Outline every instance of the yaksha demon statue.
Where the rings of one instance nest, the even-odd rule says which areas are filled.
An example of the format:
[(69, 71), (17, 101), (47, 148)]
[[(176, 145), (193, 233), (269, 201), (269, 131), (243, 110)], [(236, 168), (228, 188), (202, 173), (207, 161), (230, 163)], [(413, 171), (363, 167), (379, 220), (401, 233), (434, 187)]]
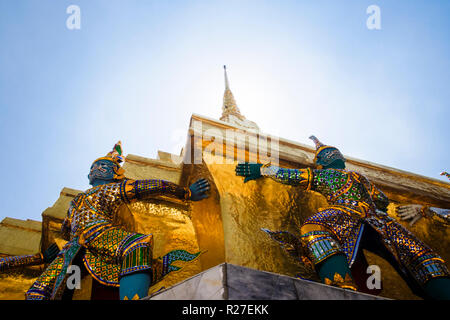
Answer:
[(63, 223), (63, 231), (69, 235), (69, 241), (63, 248), (58, 255), (26, 293), (26, 298), (31, 300), (58, 299), (63, 298), (67, 280), (69, 267), (76, 261), (81, 261), (96, 283), (106, 286), (119, 287), (120, 299), (137, 299), (147, 295), (149, 287), (161, 279), (171, 271), (175, 271), (180, 268), (171, 264), (175, 261), (193, 261), (200, 253), (192, 254), (183, 250), (175, 250), (158, 259), (152, 259), (152, 235), (141, 234), (127, 231), (114, 225), (113, 221), (118, 211), (120, 205), (137, 200), (142, 200), (155, 195), (164, 195), (186, 200), (197, 201), (208, 197), (207, 192), (210, 188), (207, 180), (201, 179), (192, 184), (189, 188), (184, 188), (170, 182), (162, 180), (135, 180), (125, 179), (124, 170), (120, 165), (123, 160), (120, 140), (114, 147), (113, 151), (93, 162), (88, 178), (92, 188), (76, 196), (71, 203), (66, 218)]
[(368, 291), (361, 289), (365, 282), (360, 280), (362, 274), (356, 269), (367, 271), (360, 266), (367, 265), (362, 248), (371, 251), (388, 260), (416, 294), (425, 298), (450, 299), (450, 273), (443, 259), (387, 214), (388, 198), (377, 187), (361, 174), (345, 170), (345, 159), (339, 150), (335, 147), (324, 145), (315, 137), (311, 136), (316, 146), (316, 152), (314, 162), (317, 168), (289, 169), (254, 163), (239, 163), (236, 168), (237, 175), (246, 177), (244, 182), (262, 177), (269, 177), (278, 182), (318, 192), (327, 198), (328, 206), (307, 219), (300, 228), (299, 237), (284, 231), (271, 231), (264, 229), (270, 236), (292, 252), (297, 252), (299, 258), (304, 254), (314, 266), (323, 283), (353, 290)]

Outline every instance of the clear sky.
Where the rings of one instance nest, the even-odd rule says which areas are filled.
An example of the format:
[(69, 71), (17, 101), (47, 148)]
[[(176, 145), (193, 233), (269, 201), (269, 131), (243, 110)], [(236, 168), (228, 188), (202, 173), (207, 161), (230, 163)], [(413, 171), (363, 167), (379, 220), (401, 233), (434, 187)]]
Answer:
[[(157, 150), (180, 153), (180, 136), (185, 136), (192, 112), (219, 119), (224, 89), (223, 64), (227, 65), (231, 89), (244, 116), (256, 122), (264, 132), (313, 146), (308, 136), (314, 134), (325, 143), (337, 146), (346, 155), (442, 180), (439, 173), (450, 168), (449, 160), (450, 42), (450, 1), (402, 1), (356, 0), (272, 1), (116, 0), (0, 0), (0, 131), (3, 156), (0, 217), (41, 220), (41, 212), (53, 204), (63, 187), (85, 190), (89, 187), (87, 176), (92, 161), (108, 152), (117, 140), (122, 140), (124, 152), (155, 158)], [(81, 11), (81, 29), (67, 29), (66, 22), (70, 15), (65, 10), (71, 5), (78, 5)], [(366, 11), (371, 4), (380, 7), (381, 30), (368, 30), (366, 23), (370, 15)]]

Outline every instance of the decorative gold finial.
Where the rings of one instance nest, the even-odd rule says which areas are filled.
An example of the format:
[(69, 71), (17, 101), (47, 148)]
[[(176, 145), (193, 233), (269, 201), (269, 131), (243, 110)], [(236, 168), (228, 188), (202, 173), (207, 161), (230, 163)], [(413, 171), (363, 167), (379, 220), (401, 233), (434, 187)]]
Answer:
[(227, 75), (226, 66), (227, 65), (224, 65), (224, 69), (225, 83), (225, 87), (226, 91), (228, 89), (229, 91), (229, 83)]
[(240, 112), (233, 95), (230, 89), (227, 73), (226, 65), (224, 65), (225, 90), (224, 94), (222, 110), (222, 115), (220, 120), (242, 127), (254, 130), (259, 130), (258, 126), (253, 122), (246, 119)]
[(322, 147), (325, 146), (313, 135), (312, 135), (308, 138), (314, 141), (312, 142), (314, 142), (316, 146), (316, 150), (317, 150)]
[(231, 91), (229, 86), (229, 82), (227, 74), (226, 65), (224, 65), (225, 90), (224, 94), (222, 112), (223, 110), (222, 117), (219, 119), (223, 120), (227, 118), (227, 116), (231, 115), (235, 116), (240, 119), (242, 120), (246, 119), (241, 115), (239, 108), (238, 108), (234, 97)]

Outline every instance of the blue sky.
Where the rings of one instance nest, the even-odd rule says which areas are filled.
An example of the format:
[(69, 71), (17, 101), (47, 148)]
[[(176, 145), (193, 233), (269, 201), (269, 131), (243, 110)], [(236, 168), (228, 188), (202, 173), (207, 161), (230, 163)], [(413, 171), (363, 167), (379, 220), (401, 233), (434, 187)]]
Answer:
[[(83, 190), (88, 188), (87, 172), (92, 161), (108, 152), (117, 140), (122, 140), (125, 152), (154, 158), (158, 150), (179, 153), (179, 136), (185, 135), (191, 114), (196, 113), (214, 118), (220, 118), (224, 86), (222, 65), (227, 64), (231, 88), (242, 113), (249, 119), (256, 122), (264, 132), (311, 145), (309, 135), (314, 134), (325, 143), (337, 146), (346, 155), (439, 179), (441, 170), (449, 170), (448, 129), (450, 90), (450, 34), (450, 1), (262, 1), (198, 1), (30, 0), (0, 0), (0, 129), (3, 157), (0, 216), (40, 220), (42, 211), (53, 204), (64, 186)], [(67, 7), (73, 4), (81, 8), (81, 30), (70, 30), (66, 27)], [(374, 4), (381, 9), (381, 30), (370, 30), (366, 27), (367, 7)]]

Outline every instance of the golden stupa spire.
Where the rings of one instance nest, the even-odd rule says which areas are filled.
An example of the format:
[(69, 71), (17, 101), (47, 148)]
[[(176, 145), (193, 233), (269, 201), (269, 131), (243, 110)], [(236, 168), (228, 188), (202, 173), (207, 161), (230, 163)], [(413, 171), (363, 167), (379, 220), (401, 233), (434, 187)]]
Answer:
[(224, 65), (224, 69), (225, 85), (225, 89), (228, 90), (229, 90), (229, 83), (227, 74), (226, 69), (226, 65)]
[(233, 115), (242, 120), (245, 119), (241, 114), (233, 95), (229, 87), (229, 82), (227, 74), (226, 66), (224, 65), (225, 87), (222, 110), (223, 111), (222, 116), (220, 119), (222, 120), (226, 119), (228, 115)]

